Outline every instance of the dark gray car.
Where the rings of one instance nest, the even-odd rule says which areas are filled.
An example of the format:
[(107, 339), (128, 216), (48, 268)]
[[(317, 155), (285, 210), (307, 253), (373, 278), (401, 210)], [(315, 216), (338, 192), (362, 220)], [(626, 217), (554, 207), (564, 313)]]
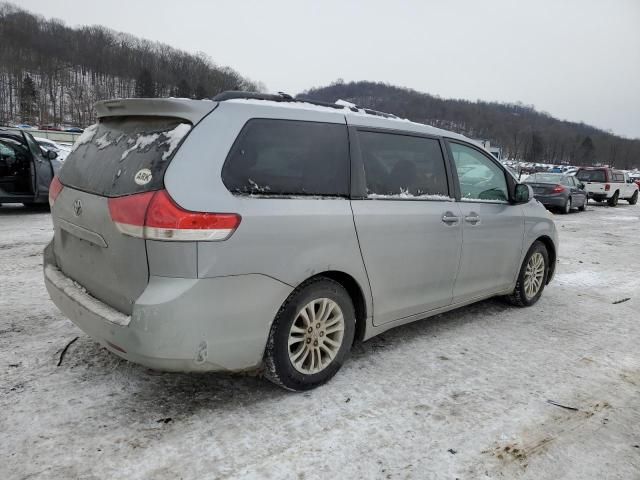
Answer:
[(279, 96), (228, 93), (210, 101), (171, 99), (109, 101), (97, 103), (98, 123), (86, 129), (65, 162), (51, 195), (54, 238), (45, 251), (44, 280), (53, 301), (76, 324), (112, 352), (129, 360), (162, 370), (195, 371), (262, 369), (270, 380), (291, 390), (304, 390), (320, 385), (337, 372), (356, 340), (366, 340), (389, 329), (497, 295), (505, 295), (518, 306), (535, 304), (556, 270), (557, 234), (553, 219), (532, 197), (531, 188), (518, 182), (489, 152), (461, 135), (353, 106), (321, 105)]
[(563, 213), (568, 213), (574, 208), (584, 212), (588, 201), (588, 197), (583, 184), (574, 176), (557, 173), (535, 173), (526, 178), (525, 183), (529, 184), (533, 189), (535, 198), (548, 208), (556, 209)]

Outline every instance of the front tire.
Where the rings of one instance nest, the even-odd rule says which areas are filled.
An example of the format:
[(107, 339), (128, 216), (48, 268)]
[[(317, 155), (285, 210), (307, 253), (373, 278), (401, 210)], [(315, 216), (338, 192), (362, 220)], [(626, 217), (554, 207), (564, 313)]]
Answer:
[(587, 207), (588, 202), (588, 198), (585, 197), (584, 201), (581, 207), (578, 208), (579, 211), (585, 211)]
[(638, 199), (638, 192), (637, 189), (629, 200), (628, 198), (628, 202), (630, 205), (634, 205), (637, 203)]
[(531, 247), (525, 257), (519, 273), (515, 289), (507, 298), (514, 305), (521, 307), (530, 306), (536, 303), (542, 294), (548, 277), (549, 267), (549, 257), (547, 249), (542, 242), (536, 241)]
[(287, 299), (276, 316), (271, 329), (265, 353), (265, 377), (276, 384), (291, 391), (305, 391), (324, 384), (336, 374), (349, 354), (355, 333), (355, 311), (352, 300), (346, 290), (336, 281), (323, 277), (318, 277), (301, 284)]

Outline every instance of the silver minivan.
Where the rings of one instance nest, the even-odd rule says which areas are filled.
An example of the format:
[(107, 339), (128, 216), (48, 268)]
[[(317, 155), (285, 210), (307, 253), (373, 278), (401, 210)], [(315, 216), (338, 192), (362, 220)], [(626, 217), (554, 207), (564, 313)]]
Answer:
[(520, 184), (494, 157), (466, 137), (349, 104), (323, 104), (284, 96), (226, 92), (211, 101), (175, 99), (139, 99), (104, 101), (97, 104), (98, 122), (82, 134), (49, 191), (55, 238), (45, 249), (44, 277), (51, 299), (74, 323), (116, 355), (151, 368), (169, 371), (236, 371), (262, 368), (266, 377), (289, 390), (307, 390), (328, 381), (343, 364), (354, 342), (368, 339), (388, 329), (501, 294), (520, 307), (535, 304), (555, 272), (558, 243), (554, 222), (526, 185)]

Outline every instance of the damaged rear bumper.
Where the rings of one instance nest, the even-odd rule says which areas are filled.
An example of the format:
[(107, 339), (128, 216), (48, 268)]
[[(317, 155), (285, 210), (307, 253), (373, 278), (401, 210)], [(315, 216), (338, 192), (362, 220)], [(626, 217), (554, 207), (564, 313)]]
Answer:
[(45, 284), (51, 298), (58, 308), (81, 329), (113, 353), (132, 362), (163, 371), (188, 371), (244, 370), (254, 368), (261, 364), (271, 323), (281, 305), (292, 290), (290, 286), (267, 276), (256, 274), (197, 279), (150, 277), (148, 286), (135, 303), (130, 316), (121, 313), (92, 296), (59, 269), (56, 264), (51, 243), (45, 250), (43, 263)]

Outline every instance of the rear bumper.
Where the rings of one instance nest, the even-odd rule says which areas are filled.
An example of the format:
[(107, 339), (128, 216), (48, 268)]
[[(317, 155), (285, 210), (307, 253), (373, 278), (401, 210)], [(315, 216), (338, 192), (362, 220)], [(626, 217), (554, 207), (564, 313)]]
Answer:
[(244, 370), (260, 366), (272, 321), (281, 305), (293, 288), (265, 275), (255, 274), (199, 279), (151, 277), (148, 286), (134, 305), (131, 316), (119, 312), (93, 297), (57, 268), (50, 243), (45, 250), (43, 267), (45, 284), (51, 298), (58, 308), (82, 330), (116, 355), (147, 367), (165, 371), (187, 371)]
[(559, 195), (534, 195), (535, 198), (546, 207), (564, 207), (565, 203), (567, 200), (565, 196)]
[(609, 195), (605, 193), (601, 193), (587, 192), (588, 198), (600, 202), (606, 200), (611, 197)]

